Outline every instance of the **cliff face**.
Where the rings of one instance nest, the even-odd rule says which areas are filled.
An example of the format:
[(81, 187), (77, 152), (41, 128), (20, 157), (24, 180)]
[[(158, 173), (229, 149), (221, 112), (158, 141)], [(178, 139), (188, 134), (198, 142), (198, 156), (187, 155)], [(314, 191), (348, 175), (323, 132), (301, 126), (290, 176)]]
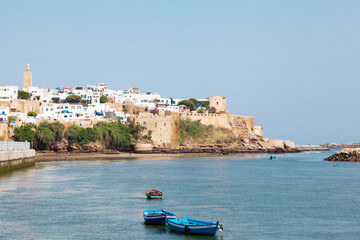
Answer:
[(323, 160), (328, 161), (341, 161), (356, 162), (360, 162), (360, 148), (345, 148), (337, 152), (331, 156)]
[(188, 119), (184, 120), (180, 120), (180, 143), (181, 143), (179, 151), (185, 153), (196, 153), (200, 152), (211, 153), (221, 153), (225, 154), (232, 153), (255, 152), (263, 152), (267, 153), (274, 152), (298, 152), (295, 145), (292, 141), (272, 140), (256, 135), (252, 132), (250, 126), (249, 129), (241, 118), (235, 118), (239, 122), (233, 121), (232, 128), (216, 127), (212, 125), (203, 125), (200, 120), (194, 121)]

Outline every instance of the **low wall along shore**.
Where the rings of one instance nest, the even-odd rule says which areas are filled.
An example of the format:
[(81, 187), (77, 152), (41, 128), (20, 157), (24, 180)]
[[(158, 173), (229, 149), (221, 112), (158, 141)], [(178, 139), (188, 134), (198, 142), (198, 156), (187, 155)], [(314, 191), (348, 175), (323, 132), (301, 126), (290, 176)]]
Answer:
[(35, 164), (35, 151), (34, 149), (30, 149), (30, 145), (29, 143), (19, 142), (0, 142), (0, 173), (3, 173), (18, 169), (36, 165)]

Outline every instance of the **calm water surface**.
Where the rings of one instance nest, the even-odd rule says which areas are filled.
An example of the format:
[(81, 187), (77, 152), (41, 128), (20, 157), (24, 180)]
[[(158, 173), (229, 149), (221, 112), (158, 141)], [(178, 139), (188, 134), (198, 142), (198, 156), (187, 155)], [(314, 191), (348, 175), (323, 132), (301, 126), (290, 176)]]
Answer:
[[(325, 162), (321, 160), (333, 152), (309, 153), (278, 155), (278, 161), (271, 161), (265, 156), (249, 158), (212, 158), (116, 161), (67, 162), (41, 163), (32, 168), (0, 177), (0, 239), (235, 239), (320, 239), (360, 239), (360, 163), (343, 163)], [(202, 220), (220, 220), (226, 230), (214, 237), (188, 236), (167, 231), (164, 227), (144, 226), (142, 215), (143, 209), (164, 209), (174, 212), (180, 217), (189, 217)], [(147, 200), (144, 196), (144, 192), (153, 187), (158, 188), (166, 193), (166, 200)]]

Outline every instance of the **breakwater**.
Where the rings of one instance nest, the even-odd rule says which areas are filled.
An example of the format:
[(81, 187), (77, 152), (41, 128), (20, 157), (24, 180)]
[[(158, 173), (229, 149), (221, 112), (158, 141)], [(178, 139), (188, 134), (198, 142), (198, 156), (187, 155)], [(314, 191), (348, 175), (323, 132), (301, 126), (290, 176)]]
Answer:
[(35, 150), (30, 148), (30, 143), (26, 142), (0, 142), (0, 173), (3, 173), (35, 165)]

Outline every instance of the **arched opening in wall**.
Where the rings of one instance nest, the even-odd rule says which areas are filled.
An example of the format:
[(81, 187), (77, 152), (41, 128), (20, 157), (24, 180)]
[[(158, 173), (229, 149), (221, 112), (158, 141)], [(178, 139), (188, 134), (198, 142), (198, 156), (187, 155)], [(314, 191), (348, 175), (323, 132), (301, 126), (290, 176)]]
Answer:
[(157, 122), (155, 122), (155, 127), (157, 127)]
[(219, 105), (219, 102), (217, 102), (217, 105)]
[(144, 120), (143, 125), (144, 126), (146, 126), (146, 122)]

